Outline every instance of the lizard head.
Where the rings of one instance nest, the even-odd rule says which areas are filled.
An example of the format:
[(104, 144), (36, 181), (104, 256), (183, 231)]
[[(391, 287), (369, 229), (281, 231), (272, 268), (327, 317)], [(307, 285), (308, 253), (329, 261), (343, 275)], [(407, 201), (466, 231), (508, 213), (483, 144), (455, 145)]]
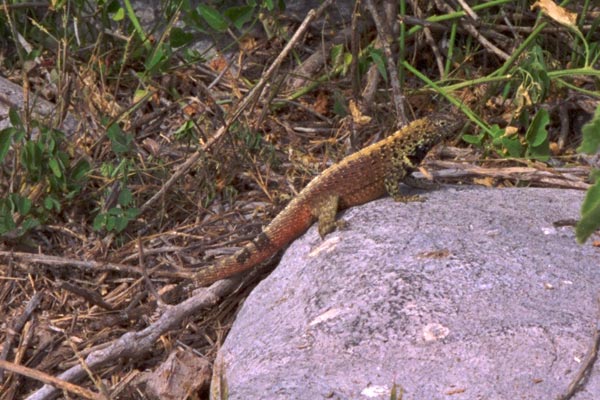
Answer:
[(430, 117), (433, 124), (443, 132), (440, 132), (443, 136), (448, 137), (454, 135), (458, 129), (459, 129), (465, 124), (467, 119), (464, 115), (454, 112), (449, 112), (447, 113), (437, 113)]
[(416, 166), (425, 156), (432, 147), (444, 140), (455, 136), (457, 132), (466, 122), (466, 118), (462, 115), (455, 113), (447, 112), (449, 113), (435, 113), (425, 118), (420, 119), (413, 122), (411, 135), (409, 136), (408, 147), (405, 151)]
[(454, 137), (457, 133), (459, 129), (463, 127), (467, 120), (467, 119), (464, 115), (454, 112), (449, 112), (444, 113), (440, 112), (430, 115), (427, 119), (429, 126), (428, 128), (424, 130), (421, 140), (424, 145), (433, 145), (443, 140)]

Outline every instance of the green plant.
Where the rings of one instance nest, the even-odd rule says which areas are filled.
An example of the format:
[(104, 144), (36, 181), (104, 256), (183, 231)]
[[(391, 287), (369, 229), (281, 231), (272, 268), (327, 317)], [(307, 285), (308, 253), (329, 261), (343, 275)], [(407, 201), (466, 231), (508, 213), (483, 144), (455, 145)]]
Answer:
[(2, 182), (11, 182), (6, 188), (7, 192), (0, 199), (0, 235), (10, 232), (20, 236), (39, 224), (52, 218), (56, 213), (60, 213), (81, 191), (85, 185), (90, 167), (88, 162), (69, 153), (63, 132), (48, 127), (36, 121), (32, 121), (30, 132), (26, 129), (18, 113), (12, 108), (9, 113), (11, 126), (0, 131), (0, 166), (6, 163), (12, 164), (13, 170), (8, 174), (8, 169), (1, 169)]
[(114, 123), (107, 128), (107, 136), (110, 141), (112, 151), (115, 155), (116, 165), (111, 162), (104, 162), (100, 168), (100, 174), (110, 182), (116, 181), (117, 185), (110, 185), (104, 192), (103, 199), (114, 199), (116, 196), (116, 202), (109, 200), (105, 200), (105, 203), (98, 212), (93, 221), (93, 227), (96, 231), (104, 229), (110, 232), (121, 233), (128, 225), (132, 221), (140, 214), (140, 210), (136, 205), (131, 191), (127, 186), (130, 175), (130, 170), (135, 169), (136, 165), (134, 160), (131, 156), (133, 148), (133, 136), (123, 131), (118, 124)]
[(548, 112), (541, 108), (536, 114), (529, 125), (525, 135), (521, 137), (516, 133), (510, 133), (496, 125), (490, 126), (487, 131), (482, 132), (476, 135), (471, 135), (465, 134), (462, 138), (465, 142), (491, 150), (503, 157), (535, 159), (542, 161), (547, 161), (550, 156), (548, 132), (546, 127), (549, 123), (550, 119)]
[(140, 214), (139, 208), (133, 206), (134, 201), (131, 191), (126, 187), (120, 185), (118, 189), (120, 190), (118, 196), (117, 205), (97, 214), (93, 222), (93, 226), (95, 230), (100, 230), (104, 229), (110, 232), (121, 233), (128, 225), (132, 221)]
[[(591, 179), (594, 183), (588, 190), (581, 208), (581, 218), (576, 227), (576, 236), (579, 243), (585, 242), (595, 230), (600, 229), (600, 170), (594, 170), (591, 175)], [(583, 141), (581, 145), (577, 150), (584, 153), (593, 154), (597, 152), (600, 148), (600, 105), (596, 110), (592, 120), (582, 128), (583, 137)]]

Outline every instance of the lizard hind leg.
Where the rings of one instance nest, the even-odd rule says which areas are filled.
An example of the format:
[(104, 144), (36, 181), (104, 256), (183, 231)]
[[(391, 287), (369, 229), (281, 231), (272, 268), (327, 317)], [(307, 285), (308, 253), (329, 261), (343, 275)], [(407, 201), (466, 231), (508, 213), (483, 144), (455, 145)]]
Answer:
[(339, 205), (339, 196), (335, 195), (329, 195), (318, 202), (312, 207), (311, 211), (314, 217), (318, 219), (318, 228), (319, 234), (322, 238), (336, 228), (344, 225), (342, 221), (336, 221), (336, 217)]

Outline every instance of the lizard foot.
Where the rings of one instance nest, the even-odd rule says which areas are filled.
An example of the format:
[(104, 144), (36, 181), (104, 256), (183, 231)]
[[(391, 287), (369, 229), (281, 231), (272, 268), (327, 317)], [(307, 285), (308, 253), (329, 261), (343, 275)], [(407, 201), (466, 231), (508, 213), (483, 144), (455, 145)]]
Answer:
[(409, 202), (422, 202), (426, 201), (426, 197), (425, 197), (418, 195), (402, 195), (401, 194), (394, 196), (393, 199), (398, 202), (408, 203)]

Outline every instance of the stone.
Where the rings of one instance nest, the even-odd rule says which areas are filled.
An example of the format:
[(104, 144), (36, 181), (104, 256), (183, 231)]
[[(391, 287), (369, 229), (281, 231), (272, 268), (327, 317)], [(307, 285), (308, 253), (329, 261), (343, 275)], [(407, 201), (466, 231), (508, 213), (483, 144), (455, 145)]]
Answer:
[[(589, 243), (577, 245), (572, 226), (555, 226), (555, 221), (578, 218), (583, 191), (532, 188), (490, 189), (478, 187), (449, 187), (428, 193), (426, 203), (399, 204), (388, 197), (342, 213), (348, 227), (320, 239), (315, 226), (288, 248), (276, 270), (258, 286), (246, 300), (219, 354), (231, 399), (389, 399), (393, 385), (407, 399), (554, 399), (566, 390), (589, 349), (598, 322), (600, 285), (600, 250)], [(600, 391), (600, 369), (596, 366), (583, 389), (571, 398), (578, 400), (598, 398)]]

